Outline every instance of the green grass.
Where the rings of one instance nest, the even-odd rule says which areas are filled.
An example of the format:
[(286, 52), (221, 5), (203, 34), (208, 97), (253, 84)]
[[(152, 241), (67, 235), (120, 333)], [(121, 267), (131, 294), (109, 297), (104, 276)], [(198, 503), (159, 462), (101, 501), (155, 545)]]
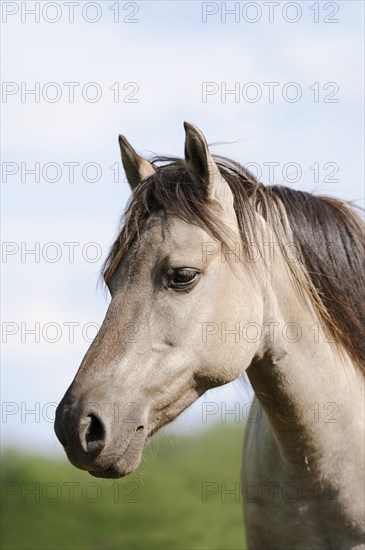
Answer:
[[(226, 425), (192, 437), (162, 437), (156, 440), (145, 450), (142, 464), (134, 474), (117, 481), (97, 479), (74, 468), (68, 462), (23, 455), (8, 450), (2, 457), (2, 550), (41, 549), (104, 549), (131, 550), (140, 549), (245, 549), (242, 508), (238, 485), (242, 442), (242, 428)], [(69, 483), (75, 483), (73, 499)], [(225, 488), (234, 492), (225, 494)], [(206, 494), (207, 489), (216, 494)]]

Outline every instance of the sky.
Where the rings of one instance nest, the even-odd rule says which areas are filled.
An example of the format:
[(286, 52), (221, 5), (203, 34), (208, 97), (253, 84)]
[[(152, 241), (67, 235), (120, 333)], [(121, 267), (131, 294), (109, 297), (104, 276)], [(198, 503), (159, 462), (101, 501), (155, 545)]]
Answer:
[[(156, 153), (182, 156), (184, 141), (183, 120), (191, 121), (202, 129), (213, 152), (233, 158), (251, 169), (265, 183), (281, 183), (297, 189), (331, 194), (363, 205), (363, 3), (359, 1), (321, 2), (142, 2), (1, 2), (2, 120), (1, 124), (2, 212), (2, 444), (55, 454), (61, 451), (53, 431), (54, 404), (62, 398), (105, 314), (110, 298), (97, 283), (101, 266), (113, 239), (130, 194), (121, 165), (117, 137), (122, 132), (139, 152), (148, 157)], [(242, 381), (208, 392), (171, 428), (177, 433), (202, 429), (231, 408), (242, 418), (252, 397), (248, 384)]]

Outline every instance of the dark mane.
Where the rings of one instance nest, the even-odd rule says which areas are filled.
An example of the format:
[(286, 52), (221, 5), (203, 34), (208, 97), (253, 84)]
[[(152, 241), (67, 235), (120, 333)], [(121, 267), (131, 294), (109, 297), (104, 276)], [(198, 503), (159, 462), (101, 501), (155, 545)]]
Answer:
[[(319, 196), (277, 185), (265, 186), (257, 181), (252, 174), (240, 165), (229, 159), (214, 156), (216, 163), (231, 188), (242, 241), (242, 250), (248, 254), (250, 245), (256, 239), (255, 216), (259, 212), (268, 223), (285, 251), (285, 243), (294, 241), (306, 282), (306, 290), (334, 342), (345, 349), (354, 362), (365, 368), (365, 320), (364, 301), (365, 285), (364, 224), (349, 203), (331, 197)], [(152, 213), (160, 212), (173, 214), (190, 223), (197, 225), (223, 244), (225, 240), (225, 226), (212, 213), (199, 189), (192, 183), (182, 159), (171, 157), (156, 157), (152, 161), (157, 169), (156, 173), (137, 187), (125, 212), (119, 234), (110, 251), (103, 268), (102, 273), (107, 284), (121, 259), (136, 240), (142, 228)], [(299, 282), (298, 268), (288, 264), (295, 278)]]

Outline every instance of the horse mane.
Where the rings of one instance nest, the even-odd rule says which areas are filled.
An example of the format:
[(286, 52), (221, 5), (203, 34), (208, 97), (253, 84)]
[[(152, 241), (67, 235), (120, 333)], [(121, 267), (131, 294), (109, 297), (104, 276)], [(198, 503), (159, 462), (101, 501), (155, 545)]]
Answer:
[[(285, 256), (287, 243), (293, 241), (299, 258), (297, 262), (287, 262), (297, 288), (302, 289), (304, 276), (306, 296), (312, 301), (333, 342), (340, 348), (344, 348), (353, 361), (365, 372), (365, 316), (364, 303), (365, 283), (364, 224), (350, 203), (327, 196), (319, 196), (277, 185), (263, 185), (243, 166), (225, 157), (213, 156), (219, 169), (231, 188), (242, 241), (242, 249), (248, 258), (251, 243), (257, 239), (257, 225), (255, 221), (258, 212), (269, 224)], [(203, 229), (224, 245), (226, 228), (208, 207), (202, 192), (190, 179), (184, 160), (175, 157), (159, 156), (151, 160), (157, 171), (137, 187), (122, 219), (118, 236), (111, 248), (102, 270), (105, 283), (109, 282), (111, 277), (123, 256), (132, 248), (150, 216), (154, 213), (172, 214)]]

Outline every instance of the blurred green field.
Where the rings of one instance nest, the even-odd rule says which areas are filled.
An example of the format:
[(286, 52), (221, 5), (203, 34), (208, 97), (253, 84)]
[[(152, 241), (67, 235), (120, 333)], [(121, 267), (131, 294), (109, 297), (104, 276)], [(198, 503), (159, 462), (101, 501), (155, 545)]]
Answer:
[(100, 480), (74, 468), (66, 461), (58, 461), (6, 451), (2, 456), (2, 491), (1, 546), (2, 550), (39, 549), (89, 549), (118, 550), (151, 549), (239, 549), (245, 548), (241, 497), (239, 491), (239, 477), (243, 428), (227, 424), (190, 437), (163, 436), (153, 441), (145, 451), (143, 461), (136, 473), (121, 480)]

